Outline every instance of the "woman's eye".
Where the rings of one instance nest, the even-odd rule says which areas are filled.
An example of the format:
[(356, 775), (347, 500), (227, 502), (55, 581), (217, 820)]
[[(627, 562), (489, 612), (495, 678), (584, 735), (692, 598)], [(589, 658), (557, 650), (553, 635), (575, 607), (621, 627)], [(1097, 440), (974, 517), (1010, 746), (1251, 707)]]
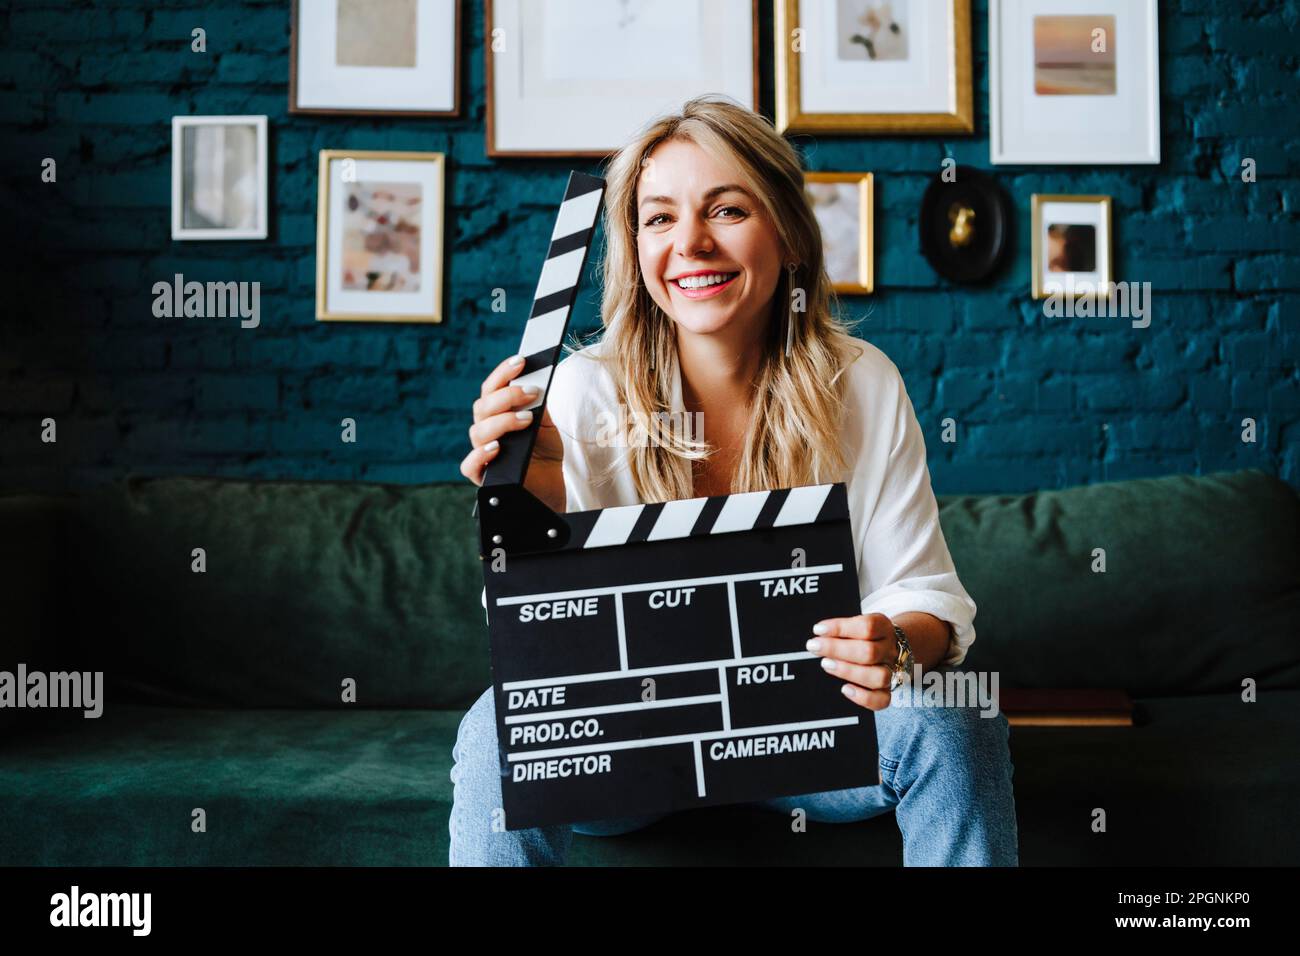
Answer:
[[(715, 214), (716, 215), (729, 211), (736, 214), (724, 218), (738, 219), (743, 218), (748, 215), (745, 210), (740, 207), (734, 206), (720, 207)], [(645, 228), (658, 225), (660, 220), (668, 214), (660, 213), (648, 219), (644, 224)]]

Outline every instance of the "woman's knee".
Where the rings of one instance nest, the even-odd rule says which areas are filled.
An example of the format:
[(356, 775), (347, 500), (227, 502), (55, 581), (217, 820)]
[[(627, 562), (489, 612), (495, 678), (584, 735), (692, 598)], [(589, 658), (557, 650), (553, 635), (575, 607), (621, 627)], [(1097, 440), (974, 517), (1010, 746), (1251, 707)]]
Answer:
[(487, 783), (500, 776), (500, 762), (496, 728), (495, 708), (492, 688), (488, 688), (475, 702), (461, 719), (453, 746), (451, 778), (458, 785), (472, 780), (474, 784)]
[(480, 695), (463, 716), (458, 729), (458, 741), (468, 737), (478, 737), (490, 731), (495, 744), (495, 706), (493, 690), (490, 686)]
[(905, 753), (911, 746), (923, 746), (931, 752), (942, 751), (954, 754), (970, 754), (999, 759), (1008, 754), (1009, 725), (1005, 717), (996, 706), (989, 708), (978, 706), (899, 706), (896, 699), (887, 709), (877, 712), (877, 728), (881, 752), (896, 760), (905, 758)]

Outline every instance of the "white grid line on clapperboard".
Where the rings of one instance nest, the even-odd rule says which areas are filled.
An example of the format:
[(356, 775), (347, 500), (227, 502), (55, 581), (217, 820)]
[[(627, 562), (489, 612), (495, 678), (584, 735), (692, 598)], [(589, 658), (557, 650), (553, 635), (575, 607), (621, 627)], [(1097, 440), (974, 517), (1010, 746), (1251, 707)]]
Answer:
[(684, 743), (754, 736), (800, 730), (825, 729), (859, 723), (859, 717), (829, 718), (815, 721), (793, 722), (737, 729), (732, 731), (708, 731), (651, 738), (647, 738), (593, 745), (584, 745), (508, 754), (508, 761), (523, 761), (565, 756), (662, 746)]
[(657, 665), (613, 671), (595, 672), (549, 678), (539, 678), (505, 682), (501, 685), (503, 690), (520, 690), (559, 684), (573, 684), (669, 673), (685, 672), (699, 670), (710, 670), (742, 664), (775, 663), (797, 660), (810, 659), (817, 656), (805, 651), (798, 651), (731, 659), (722, 659), (666, 665)]
[(496, 602), (499, 607), (543, 601), (659, 589), (669, 587), (698, 586), (713, 584), (838, 572), (844, 569), (842, 562), (833, 564), (792, 568), (781, 568), (769, 571), (744, 572), (728, 575), (716, 575), (638, 583), (625, 585), (613, 585), (553, 592), (539, 592), (529, 595), (515, 595), (497, 598)]
[[(717, 669), (720, 692), (716, 694), (512, 715), (503, 719), (507, 725), (558, 719), (719, 702), (723, 721), (723, 730), (513, 753), (506, 756), (512, 762), (692, 743), (697, 781), (697, 795), (702, 798), (706, 795), (701, 744), (705, 741), (801, 730), (811, 730), (858, 724), (858, 716), (732, 729), (726, 671), (731, 666), (812, 659), (816, 656), (806, 651), (744, 657), (741, 652), (735, 590), (736, 582), (839, 572), (845, 568), (842, 563), (657, 581), (497, 598), (498, 606), (612, 594), (615, 601), (620, 670), (508, 682), (502, 684), (503, 691), (561, 684), (583, 683), (647, 675)], [(726, 583), (734, 655), (733, 659), (628, 668), (622, 600), (622, 593)]]

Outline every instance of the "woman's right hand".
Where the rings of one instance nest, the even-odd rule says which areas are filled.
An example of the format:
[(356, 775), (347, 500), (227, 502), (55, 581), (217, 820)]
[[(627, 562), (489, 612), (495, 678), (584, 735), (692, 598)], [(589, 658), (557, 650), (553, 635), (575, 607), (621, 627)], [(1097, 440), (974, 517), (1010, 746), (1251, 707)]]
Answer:
[[(526, 429), (532, 423), (534, 412), (523, 408), (536, 400), (538, 392), (534, 386), (531, 391), (510, 383), (525, 366), (522, 356), (512, 356), (501, 363), (483, 380), (480, 398), (473, 403), (474, 424), (469, 428), (469, 439), (473, 448), (461, 463), (461, 473), (476, 485), (482, 485), (485, 466), (499, 454), (499, 440), (505, 433)], [(524, 482), (525, 488), (554, 511), (562, 514), (566, 509), (566, 495), (562, 471), (563, 443), (547, 411), (543, 408), (543, 415)]]

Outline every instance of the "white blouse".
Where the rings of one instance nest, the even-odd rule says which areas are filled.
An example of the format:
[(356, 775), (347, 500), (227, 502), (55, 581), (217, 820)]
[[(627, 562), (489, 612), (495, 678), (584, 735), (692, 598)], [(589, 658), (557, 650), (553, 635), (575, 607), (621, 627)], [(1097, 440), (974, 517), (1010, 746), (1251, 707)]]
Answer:
[[(938, 518), (938, 508), (929, 480), (924, 439), (898, 369), (882, 351), (864, 341), (865, 352), (843, 373), (849, 376), (844, 432), (846, 460), (852, 463), (846, 489), (855, 543), (862, 613), (881, 613), (891, 617), (906, 612), (926, 612), (952, 624), (953, 634), (943, 663), (960, 665), (976, 635), (972, 624), (977, 607), (959, 581)], [(618, 412), (615, 386), (604, 365), (592, 359), (602, 348), (599, 342), (565, 357), (554, 369), (546, 404), (564, 445), (563, 475), (566, 487), (566, 510), (571, 512), (641, 503), (626, 463), (607, 474), (605, 467), (625, 450), (599, 438), (609, 435)], [(673, 363), (673, 411), (684, 414), (679, 367)]]

